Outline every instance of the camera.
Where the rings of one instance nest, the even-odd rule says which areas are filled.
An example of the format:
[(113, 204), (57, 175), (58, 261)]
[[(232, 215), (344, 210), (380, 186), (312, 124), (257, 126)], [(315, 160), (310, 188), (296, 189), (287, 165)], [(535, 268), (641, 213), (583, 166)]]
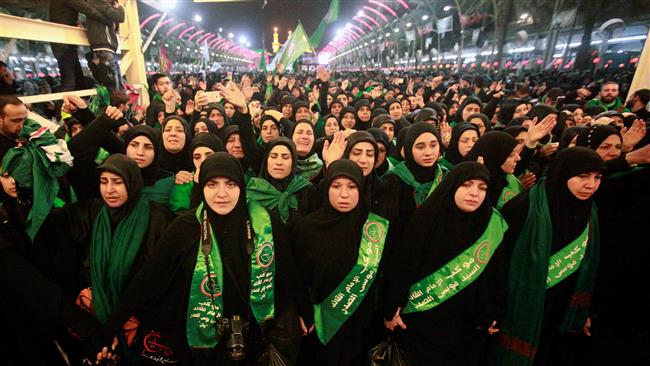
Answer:
[(245, 335), (247, 328), (246, 322), (238, 315), (233, 315), (230, 317), (225, 317), (221, 319), (218, 331), (218, 335), (221, 340), (226, 339), (226, 349), (227, 355), (230, 360), (237, 361), (243, 360), (246, 356), (246, 346)]

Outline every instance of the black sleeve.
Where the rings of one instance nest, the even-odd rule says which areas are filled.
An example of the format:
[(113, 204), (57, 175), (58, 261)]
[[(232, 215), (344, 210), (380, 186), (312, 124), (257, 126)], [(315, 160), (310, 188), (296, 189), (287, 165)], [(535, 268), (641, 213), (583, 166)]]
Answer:
[(100, 147), (111, 153), (122, 153), (126, 150), (124, 143), (116, 134), (112, 132), (112, 128), (119, 122), (110, 119), (104, 115), (98, 117), (69, 141), (68, 146), (70, 151), (74, 158), (74, 165), (68, 176), (72, 185), (80, 199), (93, 197), (97, 196), (95, 168), (96, 167), (95, 158)]
[(75, 118), (85, 127), (92, 122), (96, 118), (94, 114), (88, 109), (90, 108), (85, 108), (83, 109), (79, 109), (74, 113), (71, 115)]
[(241, 142), (244, 153), (251, 166), (256, 173), (260, 171), (264, 154), (263, 147), (258, 144), (256, 140), (252, 125), (251, 117), (249, 113), (243, 114), (236, 110), (232, 118), (232, 123), (239, 125), (239, 129)]
[(330, 109), (327, 103), (328, 87), (328, 83), (324, 82), (319, 82), (319, 92), (320, 92), (318, 101), (320, 106), (321, 116), (324, 116), (330, 113)]
[(519, 176), (524, 173), (526, 169), (528, 169), (531, 160), (535, 154), (536, 149), (531, 149), (526, 146), (524, 146), (524, 148), (521, 154), (520, 153), (521, 160), (517, 163), (515, 168), (514, 175), (518, 177)]
[(630, 170), (631, 168), (625, 159), (625, 154), (623, 154), (619, 157), (605, 162), (606, 163), (607, 171), (608, 175), (611, 174), (618, 172), (622, 172)]

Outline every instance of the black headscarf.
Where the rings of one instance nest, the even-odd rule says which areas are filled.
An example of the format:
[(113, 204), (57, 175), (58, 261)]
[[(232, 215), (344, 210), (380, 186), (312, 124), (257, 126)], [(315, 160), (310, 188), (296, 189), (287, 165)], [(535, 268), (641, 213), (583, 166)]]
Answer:
[(404, 141), (404, 153), (405, 157), (404, 159), (408, 168), (411, 172), (417, 182), (422, 183), (433, 181), (435, 177), (437, 166), (437, 161), (432, 167), (423, 167), (419, 165), (414, 161), (412, 151), (415, 140), (421, 135), (425, 133), (432, 133), (436, 138), (440, 147), (440, 156), (443, 152), (443, 146), (439, 135), (436, 129), (428, 123), (422, 122), (412, 124), (406, 133)]
[(380, 176), (383, 176), (388, 170), (390, 166), (387, 158), (391, 155), (391, 144), (389, 140), (388, 135), (382, 130), (374, 127), (367, 130), (367, 132), (371, 134), (374, 138), (377, 144), (383, 144), (386, 150), (386, 156), (383, 163), (378, 167), (375, 168), (375, 172)]
[(517, 107), (522, 104), (526, 104), (526, 101), (519, 99), (508, 99), (503, 102), (500, 109), (499, 114), (499, 121), (501, 124), (508, 125), (513, 118), (514, 113)]
[(356, 122), (355, 129), (360, 130), (364, 130), (372, 126), (371, 125), (372, 120), (370, 119), (369, 121), (365, 122), (361, 121), (358, 115), (358, 113), (361, 108), (362, 107), (366, 106), (371, 109), (371, 103), (369, 100), (365, 99), (360, 99), (360, 100), (356, 102), (354, 107), (355, 111), (355, 116)]
[(351, 128), (356, 129), (358, 122), (357, 124), (357, 119), (356, 112), (355, 108), (351, 106), (348, 106), (341, 109), (339, 120), (340, 118), (342, 130), (344, 128), (342, 124), (343, 118), (346, 113), (350, 113), (354, 116), (355, 120), (355, 125)]
[(584, 173), (595, 172), (605, 172), (606, 168), (605, 164), (601, 157), (594, 151), (584, 147), (572, 147), (559, 152), (555, 161), (549, 168), (545, 182), (553, 230), (552, 250), (556, 251), (576, 238), (584, 229), (590, 215), (593, 196), (587, 200), (581, 200), (575, 197), (568, 189), (567, 182), (570, 178)]
[(150, 107), (148, 108), (146, 116), (145, 121), (147, 125), (153, 127), (157, 126), (158, 122), (158, 116), (160, 113), (165, 111), (165, 106), (162, 102), (158, 102), (156, 103), (151, 103)]
[(99, 173), (107, 171), (120, 176), (123, 179), (128, 195), (127, 201), (121, 206), (117, 208), (113, 208), (107, 207), (112, 224), (116, 224), (128, 215), (139, 200), (144, 185), (142, 177), (140, 173), (140, 169), (135, 161), (123, 154), (112, 154), (96, 169)]
[(280, 136), (284, 136), (284, 131), (282, 123), (270, 114), (264, 114), (260, 119), (260, 130), (265, 122), (270, 120), (271, 121), (275, 124), (278, 130)]
[(378, 155), (378, 149), (377, 142), (373, 136), (373, 135), (366, 131), (357, 131), (348, 136), (347, 143), (343, 156), (348, 159), (351, 149), (358, 143), (363, 142), (368, 142), (373, 146), (375, 155), (375, 163)]
[(161, 158), (163, 147), (162, 139), (160, 130), (146, 125), (138, 125), (127, 130), (125, 134), (125, 146), (128, 146), (133, 139), (139, 136), (145, 136), (150, 140), (154, 147), (154, 160), (146, 167), (140, 169), (144, 185), (149, 186), (154, 184), (157, 180), (171, 175), (171, 172), (164, 170), (160, 168), (161, 162)]
[(465, 157), (465, 161), (477, 161), (479, 156), (483, 158), (484, 164), (488, 169), (490, 173), (490, 182), (488, 186), (488, 197), (493, 204), (496, 204), (499, 195), (507, 183), (506, 178), (506, 174), (501, 168), (501, 166), (512, 152), (518, 144), (517, 140), (507, 133), (500, 131), (491, 131), (482, 136), (477, 142), (469, 153)]
[[(210, 113), (211, 115), (212, 110), (218, 110), (219, 112), (223, 117), (224, 121), (224, 125), (221, 129), (216, 126), (216, 123), (211, 120), (210, 121), (217, 129), (217, 134), (219, 137), (223, 139), (222, 133), (223, 133), (225, 128), (227, 128), (230, 124), (230, 120), (227, 116), (223, 105), (219, 103), (213, 103), (208, 105), (208, 107), (206, 111), (206, 116), (205, 118), (209, 119)], [(210, 127), (208, 127), (211, 133)]]
[(562, 133), (560, 137), (559, 144), (559, 151), (563, 150), (569, 147), (569, 145), (573, 139), (575, 137), (584, 131), (588, 130), (590, 126), (582, 125), (577, 125), (579, 126), (574, 126), (566, 128)]
[(375, 128), (381, 128), (382, 125), (388, 123), (393, 125), (394, 129), (398, 128), (396, 122), (390, 115), (386, 114), (379, 114), (372, 119), (372, 127)]
[(454, 121), (458, 123), (459, 122), (464, 122), (463, 115), (463, 111), (467, 105), (471, 104), (475, 104), (479, 106), (482, 112), (483, 106), (481, 101), (479, 98), (471, 96), (467, 96), (463, 101), (457, 111), (454, 117), (455, 119)]
[(193, 123), (191, 127), (193, 136), (198, 134), (195, 134), (195, 130), (196, 124), (200, 123), (198, 122), (203, 122), (206, 126), (208, 130), (208, 133), (218, 136), (220, 131), (217, 127), (216, 123), (206, 117), (202, 117), (193, 122)]
[(161, 159), (161, 168), (167, 170), (175, 174), (180, 170), (191, 171), (193, 168), (189, 152), (192, 133), (187, 123), (183, 118), (176, 116), (170, 116), (163, 121), (161, 131), (164, 131), (166, 125), (171, 121), (180, 121), (185, 132), (185, 142), (183, 148), (180, 152), (173, 154), (167, 151), (164, 147), (164, 142), (163, 140)]
[(453, 127), (449, 144), (445, 154), (445, 159), (451, 163), (455, 165), (463, 161), (464, 157), (460, 153), (458, 147), (459, 140), (462, 135), (465, 131), (472, 130), (476, 131), (478, 137), (480, 134), (478, 127), (473, 124), (464, 122), (460, 123)]
[(426, 107), (420, 110), (416, 115), (414, 119), (414, 122), (424, 122), (434, 120), (437, 124), (440, 120), (440, 118), (438, 114), (435, 109)]
[(515, 125), (507, 127), (502, 131), (511, 135), (511, 136), (515, 138), (523, 131), (528, 131), (528, 129), (526, 126), (516, 125)]
[(490, 176), (489, 171), (482, 164), (475, 162), (461, 162), (448, 173), (438, 187), (414, 213), (409, 225), (420, 239), (432, 244), (426, 246), (428, 254), (423, 257), (434, 261), (423, 264), (429, 269), (419, 271), (429, 273), (434, 272), (473, 244), (485, 230), (492, 212), (492, 204), (487, 196), (481, 205), (473, 213), (466, 213), (459, 209), (455, 201), (455, 194), (459, 187), (465, 182), (472, 179), (480, 179), (489, 184)]
[(193, 138), (191, 142), (190, 149), (190, 153), (192, 154), (196, 148), (203, 146), (208, 148), (215, 152), (219, 151), (224, 152), (226, 151), (225, 147), (223, 143), (219, 137), (210, 133), (200, 133)]
[(597, 125), (591, 126), (588, 130), (581, 132), (578, 136), (576, 142), (576, 146), (587, 147), (595, 151), (605, 139), (612, 135), (617, 135), (622, 138), (620, 133), (615, 127), (607, 125)]
[[(270, 183), (281, 192), (284, 192), (295, 175), (297, 155), (296, 152), (295, 145), (292, 140), (286, 137), (279, 137), (270, 141), (267, 146), (263, 161), (262, 162), (259, 177), (264, 179)], [(281, 180), (276, 179), (271, 176), (268, 171), (268, 157), (274, 147), (279, 145), (286, 146), (291, 153), (292, 161), (292, 167), (289, 175)]]
[(469, 116), (468, 117), (467, 122), (471, 123), (470, 121), (475, 118), (479, 118), (482, 120), (485, 127), (485, 131), (486, 133), (490, 131), (492, 127), (491, 122), (488, 116), (482, 113), (476, 113), (478, 114), (473, 114)]
[(306, 102), (302, 100), (298, 100), (293, 103), (292, 112), (292, 121), (297, 122), (296, 119), (296, 114), (299, 108), (305, 107), (306, 108), (309, 110), (309, 104)]
[(323, 125), (324, 127), (328, 120), (333, 118), (337, 123), (339, 127), (340, 132), (341, 131), (344, 129), (342, 125), (341, 124), (340, 119), (332, 114), (328, 114), (324, 116), (323, 117)]

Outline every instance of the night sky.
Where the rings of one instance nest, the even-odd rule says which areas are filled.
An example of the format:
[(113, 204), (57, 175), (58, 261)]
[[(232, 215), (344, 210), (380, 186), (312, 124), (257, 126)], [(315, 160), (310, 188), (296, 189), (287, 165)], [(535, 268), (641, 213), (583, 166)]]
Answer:
[[(252, 49), (262, 48), (262, 39), (265, 38), (266, 50), (271, 50), (273, 27), (278, 26), (281, 44), (286, 40), (288, 29), (293, 30), (300, 19), (309, 36), (313, 32), (329, 8), (331, 0), (268, 0), (266, 7), (262, 10), (263, 0), (219, 3), (195, 3), (190, 0), (178, 0), (173, 12), (176, 16), (181, 15), (185, 21), (191, 20), (194, 14), (199, 14), (203, 17), (201, 25), (209, 31), (217, 31), (219, 27), (223, 27), (225, 36), (232, 31), (237, 39), (243, 34), (251, 44)], [(342, 28), (367, 1), (363, 0), (340, 0), (340, 7), (339, 20), (329, 29), (322, 43), (321, 47), (334, 37), (337, 29)]]

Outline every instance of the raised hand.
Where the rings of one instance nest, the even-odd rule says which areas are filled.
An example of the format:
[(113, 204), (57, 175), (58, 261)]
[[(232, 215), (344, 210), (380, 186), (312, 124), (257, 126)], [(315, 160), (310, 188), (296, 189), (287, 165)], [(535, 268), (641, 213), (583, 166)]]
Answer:
[(105, 112), (106, 116), (111, 119), (116, 120), (122, 119), (123, 115), (122, 111), (118, 108), (113, 106), (107, 106)]
[(335, 133), (331, 143), (327, 140), (325, 140), (322, 153), (324, 163), (327, 168), (332, 162), (333, 162), (342, 158), (347, 144), (347, 141), (342, 131)]
[(641, 119), (636, 119), (632, 125), (629, 129), (625, 128), (621, 131), (623, 136), (622, 147), (622, 152), (627, 152), (631, 151), (634, 147), (636, 145), (643, 139), (646, 134), (646, 123)]
[(385, 327), (391, 331), (394, 331), (395, 328), (399, 326), (401, 328), (405, 330), (407, 328), (406, 324), (402, 321), (400, 314), (401, 308), (402, 307), (398, 308), (392, 320), (388, 321), (384, 320), (384, 323)]
[(545, 137), (552, 131), (556, 124), (557, 116), (556, 114), (549, 114), (540, 122), (537, 121), (537, 117), (533, 118), (533, 125), (529, 127), (528, 132), (525, 143), (526, 147), (532, 148), (536, 147), (538, 141)]
[(440, 129), (442, 141), (445, 147), (448, 147), (450, 142), (451, 136), (452, 127), (446, 122), (442, 122), (440, 125)]
[(217, 84), (217, 88), (225, 99), (239, 109), (241, 113), (246, 113), (248, 112), (245, 94), (232, 82), (225, 86), (222, 84)]
[(536, 176), (535, 174), (531, 172), (527, 172), (520, 176), (519, 179), (524, 189), (528, 189), (532, 187), (535, 184), (536, 180)]
[(318, 65), (317, 68), (316, 72), (317, 74), (317, 78), (322, 82), (328, 82), (330, 79), (331, 75), (329, 71), (325, 69), (322, 65)]

